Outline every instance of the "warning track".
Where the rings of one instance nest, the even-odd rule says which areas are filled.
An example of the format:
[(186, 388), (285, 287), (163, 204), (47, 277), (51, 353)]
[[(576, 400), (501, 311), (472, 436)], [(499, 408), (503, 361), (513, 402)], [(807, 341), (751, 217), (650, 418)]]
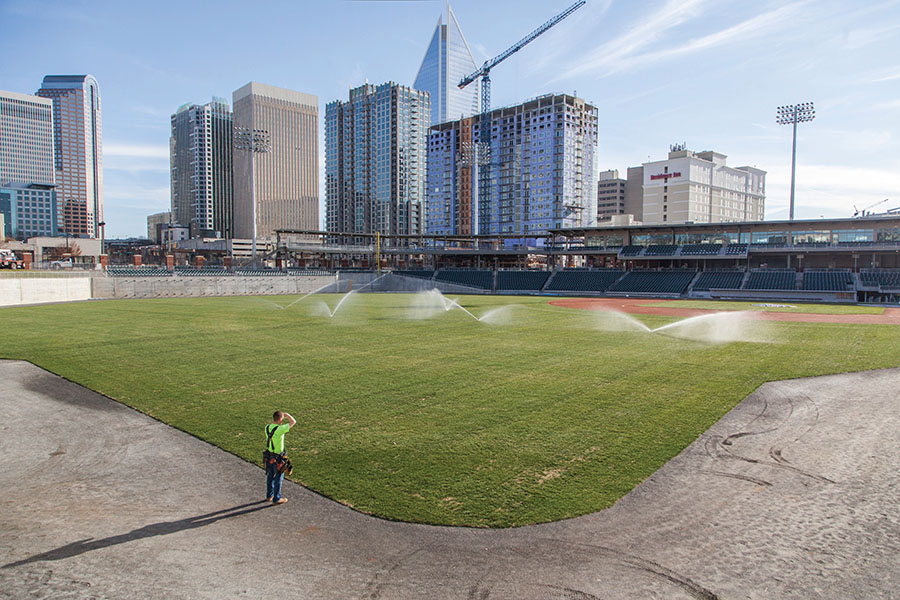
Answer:
[[(667, 300), (624, 298), (573, 298), (549, 301), (549, 304), (560, 307), (593, 310), (614, 310), (626, 313), (683, 317), (697, 316), (721, 311), (714, 309), (685, 308), (666, 306), (673, 301)], [(884, 314), (833, 314), (799, 313), (764, 311), (750, 311), (746, 318), (770, 321), (826, 323), (867, 324), (887, 324), (900, 325), (900, 308), (885, 308)]]

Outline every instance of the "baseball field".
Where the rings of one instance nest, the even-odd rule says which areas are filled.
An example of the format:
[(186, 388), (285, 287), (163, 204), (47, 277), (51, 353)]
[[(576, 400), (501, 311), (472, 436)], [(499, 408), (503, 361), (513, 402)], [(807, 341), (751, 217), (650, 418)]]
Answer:
[[(275, 409), (290, 411), (299, 422), (286, 439), (295, 482), (360, 511), (393, 520), (478, 527), (507, 527), (562, 519), (607, 508), (673, 457), (759, 385), (774, 380), (900, 366), (900, 325), (862, 322), (749, 321), (741, 326), (753, 335), (732, 338), (679, 335), (681, 316), (637, 313), (612, 322), (598, 311), (549, 304), (547, 298), (468, 296), (436, 299), (418, 294), (355, 294), (300, 297), (247, 297), (104, 301), (3, 309), (0, 357), (26, 360), (115, 399), (259, 465), (264, 441), (263, 427)], [(883, 309), (830, 306), (821, 313), (869, 316)], [(721, 316), (710, 327), (732, 328), (731, 317)], [(816, 308), (806, 304), (798, 312), (816, 314)], [(722, 311), (736, 318), (746, 312)]]

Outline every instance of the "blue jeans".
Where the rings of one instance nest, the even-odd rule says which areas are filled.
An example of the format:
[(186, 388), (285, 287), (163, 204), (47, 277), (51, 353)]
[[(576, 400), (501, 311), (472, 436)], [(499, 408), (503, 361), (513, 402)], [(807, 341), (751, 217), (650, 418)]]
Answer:
[(270, 463), (266, 465), (267, 481), (267, 498), (272, 498), (273, 501), (278, 501), (281, 497), (281, 491), (284, 475), (284, 473), (277, 473), (277, 463)]

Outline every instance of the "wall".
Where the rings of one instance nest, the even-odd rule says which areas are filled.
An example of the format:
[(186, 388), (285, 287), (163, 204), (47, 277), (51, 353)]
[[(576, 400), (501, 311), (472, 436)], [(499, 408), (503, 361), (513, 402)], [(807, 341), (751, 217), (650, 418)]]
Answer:
[(343, 291), (335, 276), (321, 276), (299, 277), (292, 276), (262, 277), (229, 276), (225, 277), (98, 277), (93, 280), (93, 298), (148, 298), (171, 297), (202, 297), (244, 295), (271, 295), (307, 293), (331, 284), (335, 291)]
[(2, 277), (0, 281), (0, 306), (86, 300), (91, 299), (91, 277)]

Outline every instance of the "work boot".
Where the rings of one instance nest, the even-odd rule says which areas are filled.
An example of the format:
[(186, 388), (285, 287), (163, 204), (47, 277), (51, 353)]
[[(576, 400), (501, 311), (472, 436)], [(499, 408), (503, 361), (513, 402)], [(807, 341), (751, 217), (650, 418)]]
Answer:
[(287, 498), (283, 497), (278, 500), (273, 502), (273, 504), (278, 505), (283, 504), (287, 502)]

